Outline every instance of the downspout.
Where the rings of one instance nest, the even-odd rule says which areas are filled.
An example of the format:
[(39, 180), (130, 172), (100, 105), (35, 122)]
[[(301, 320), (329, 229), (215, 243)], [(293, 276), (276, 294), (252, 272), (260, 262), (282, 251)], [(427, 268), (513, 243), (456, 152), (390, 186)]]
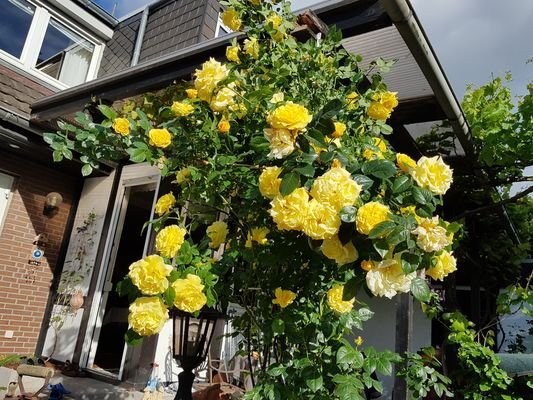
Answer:
[(143, 10), (140, 23), (139, 28), (136, 39), (132, 59), (130, 65), (132, 67), (137, 65), (139, 61), (146, 28), (147, 23), (149, 14), (150, 6), (147, 5)]
[(398, 30), (417, 62), (433, 91), (453, 129), (467, 156), (473, 157), (475, 154), (474, 148), (470, 137), (470, 129), (465, 117), (446, 77), (443, 72), (431, 46), (426, 39), (425, 34), (411, 8), (410, 4), (405, 0), (380, 0), (382, 5)]

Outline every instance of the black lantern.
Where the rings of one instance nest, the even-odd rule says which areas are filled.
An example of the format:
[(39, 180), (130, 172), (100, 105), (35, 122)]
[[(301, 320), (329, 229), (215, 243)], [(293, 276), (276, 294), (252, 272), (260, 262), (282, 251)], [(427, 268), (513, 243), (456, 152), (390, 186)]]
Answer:
[(223, 317), (222, 313), (211, 309), (202, 310), (197, 318), (188, 313), (178, 310), (173, 310), (173, 358), (180, 362), (180, 365), (183, 370), (179, 375), (179, 385), (177, 394), (173, 400), (192, 400), (192, 386), (194, 381), (195, 375), (192, 371), (200, 365), (206, 357), (213, 337), (217, 321)]

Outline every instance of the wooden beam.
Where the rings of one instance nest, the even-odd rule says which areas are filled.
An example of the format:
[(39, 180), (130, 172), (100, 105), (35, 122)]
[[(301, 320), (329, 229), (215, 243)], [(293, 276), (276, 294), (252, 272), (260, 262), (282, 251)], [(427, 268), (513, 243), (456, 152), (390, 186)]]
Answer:
[[(395, 352), (403, 356), (405, 352), (410, 351), (412, 338), (413, 310), (413, 301), (411, 295), (408, 293), (401, 293), (396, 296), (396, 319)], [(409, 398), (409, 394), (405, 380), (395, 374), (392, 400), (406, 400)], [(402, 366), (400, 365), (396, 364), (395, 370)]]
[(415, 123), (428, 122), (442, 120), (447, 118), (435, 96), (425, 96), (427, 97), (414, 98), (406, 100), (401, 100), (393, 112), (389, 121), (389, 124), (394, 125), (402, 125)]

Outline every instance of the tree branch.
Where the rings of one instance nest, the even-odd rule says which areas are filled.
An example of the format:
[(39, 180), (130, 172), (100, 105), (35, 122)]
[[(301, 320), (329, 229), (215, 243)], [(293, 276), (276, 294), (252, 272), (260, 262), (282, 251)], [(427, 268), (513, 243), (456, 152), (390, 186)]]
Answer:
[(470, 215), (478, 214), (506, 204), (512, 203), (521, 198), (526, 196), (531, 193), (533, 193), (533, 186), (530, 187), (514, 196), (504, 200), (484, 206), (480, 207), (470, 210), (464, 212), (458, 215), (451, 219), (451, 221), (456, 221)]

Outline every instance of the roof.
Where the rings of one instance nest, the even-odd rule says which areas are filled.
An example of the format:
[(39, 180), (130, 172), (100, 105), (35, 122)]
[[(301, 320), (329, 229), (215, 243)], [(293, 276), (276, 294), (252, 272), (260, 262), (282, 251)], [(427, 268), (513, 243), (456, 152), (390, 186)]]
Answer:
[[(345, 38), (344, 45), (350, 51), (363, 54), (368, 61), (380, 55), (398, 60), (397, 64), (385, 78), (390, 90), (399, 92), (401, 102), (390, 121), (395, 132), (390, 138), (390, 142), (397, 150), (419, 155), (413, 138), (409, 133), (413, 125), (449, 119), (462, 144), (469, 144), (469, 131), (458, 102), (430, 45), (410, 5), (403, 0), (332, 0), (314, 6), (314, 11), (320, 19), (329, 25), (335, 25), (341, 29)], [(192, 72), (210, 57), (222, 58), (230, 39), (242, 39), (242, 34), (234, 33), (225, 37), (208, 40), (174, 51), (157, 51), (158, 57), (145, 60), (138, 65), (67, 90), (38, 101), (32, 105), (32, 119), (35, 123), (44, 124), (82, 109), (91, 98), (97, 98), (112, 102), (165, 87), (175, 80), (190, 79)]]

